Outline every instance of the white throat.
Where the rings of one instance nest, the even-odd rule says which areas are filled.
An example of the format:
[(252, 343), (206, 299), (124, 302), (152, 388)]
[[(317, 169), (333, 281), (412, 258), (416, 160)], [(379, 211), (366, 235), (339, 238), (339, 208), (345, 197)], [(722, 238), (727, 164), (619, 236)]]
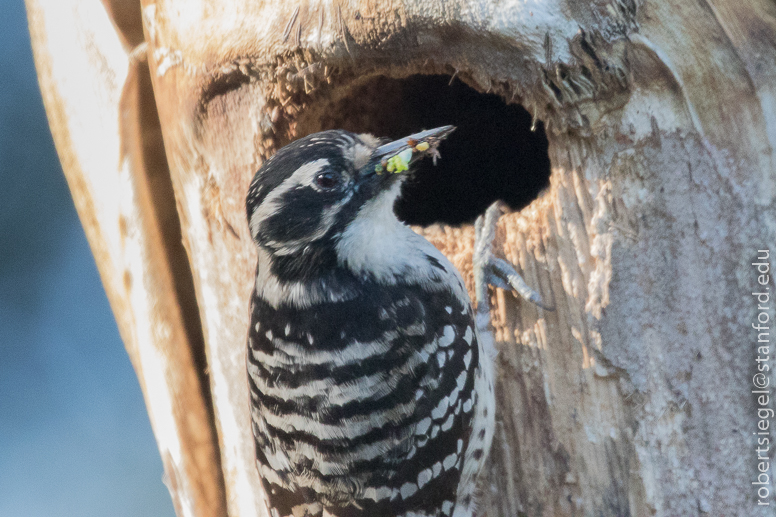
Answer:
[[(401, 182), (396, 182), (392, 187), (366, 203), (343, 233), (336, 247), (337, 254), (340, 265), (346, 267), (358, 276), (367, 275), (384, 284), (409, 283), (419, 283), (431, 288), (436, 284), (440, 286), (457, 284), (464, 290), (460, 276), (454, 267), (440, 251), (406, 225), (398, 220), (393, 211), (393, 206), (400, 192)], [(434, 258), (444, 267), (444, 271), (432, 266), (429, 261), (429, 256)]]

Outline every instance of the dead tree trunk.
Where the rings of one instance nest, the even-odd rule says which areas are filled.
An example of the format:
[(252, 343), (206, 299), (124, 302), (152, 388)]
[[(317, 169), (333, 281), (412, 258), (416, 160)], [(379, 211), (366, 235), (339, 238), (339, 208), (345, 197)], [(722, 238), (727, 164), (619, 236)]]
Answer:
[[(773, 308), (750, 294), (773, 290), (770, 276), (763, 284), (753, 263), (776, 243), (774, 148), (776, 144), (776, 5), (768, 0), (635, 0), (496, 2), (390, 1), (290, 2), (143, 0), (139, 2), (56, 0), (27, 0), (37, 68), (55, 141), (123, 337), (141, 382), (179, 516), (265, 516), (252, 446), (244, 354), (255, 256), (244, 214), (244, 197), (253, 172), (280, 146), (305, 134), (334, 126), (397, 137), (425, 122), (409, 99), (433, 100), (418, 74), (455, 77), (481, 94), (498, 94), (506, 105), (520, 104), (547, 129), (551, 170), (548, 187), (525, 209), (502, 219), (499, 240), (503, 255), (521, 267), (527, 281), (558, 308), (552, 314), (495, 291), (494, 324), (499, 345), (498, 426), (486, 488), (488, 516), (606, 516), (773, 515), (773, 486), (752, 484), (773, 452), (757, 452), (762, 422), (757, 409), (775, 407), (754, 395), (753, 377), (762, 363), (772, 365), (769, 346), (751, 326), (761, 312), (772, 318)], [(437, 225), (420, 229), (470, 278), (472, 228)], [(468, 152), (477, 160), (486, 143), (473, 137)], [(453, 102), (450, 114), (466, 108)], [(520, 144), (504, 139), (501, 148)]]

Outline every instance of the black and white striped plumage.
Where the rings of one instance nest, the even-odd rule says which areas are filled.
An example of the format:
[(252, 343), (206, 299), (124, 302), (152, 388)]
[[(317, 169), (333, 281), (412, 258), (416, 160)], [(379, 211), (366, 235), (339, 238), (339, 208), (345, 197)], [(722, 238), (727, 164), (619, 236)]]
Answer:
[(493, 436), (494, 403), (491, 356), (479, 339), (471, 304), (459, 273), (437, 249), (394, 217), (393, 206), (404, 174), (375, 174), (375, 164), (380, 162), (377, 138), (340, 131), (328, 131), (307, 136), (279, 150), (255, 175), (246, 201), (251, 234), (258, 247), (257, 279), (252, 298), (248, 350), (252, 419), (258, 469), (267, 494), (270, 517), (316, 517), (473, 516), (476, 480)]

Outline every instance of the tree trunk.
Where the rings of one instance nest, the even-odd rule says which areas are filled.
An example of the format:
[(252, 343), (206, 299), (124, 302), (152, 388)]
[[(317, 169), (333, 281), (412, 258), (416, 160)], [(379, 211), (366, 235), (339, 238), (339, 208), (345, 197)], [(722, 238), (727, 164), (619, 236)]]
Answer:
[[(27, 0), (36, 62), (55, 141), (123, 337), (141, 382), (179, 515), (245, 517), (266, 514), (254, 461), (245, 362), (248, 307), (256, 256), (245, 219), (244, 200), (250, 180), (264, 159), (292, 139), (333, 126), (391, 136), (416, 121), (407, 84), (416, 74), (453, 76), (482, 94), (497, 94), (508, 104), (521, 104), (548, 129), (550, 184), (528, 207), (501, 219), (498, 251), (521, 268), (526, 280), (557, 308), (546, 312), (501, 291), (493, 291), (493, 321), (499, 348), (497, 431), (485, 488), (487, 516), (607, 516), (774, 515), (773, 486), (752, 484), (773, 455), (757, 438), (773, 438), (757, 411), (775, 408), (771, 400), (757, 399), (754, 375), (771, 362), (768, 341), (759, 344), (751, 323), (775, 316), (771, 303), (750, 293), (771, 291), (770, 256), (759, 261), (776, 241), (774, 158), (776, 139), (776, 4), (768, 0), (632, 0), (496, 2), (388, 1), (292, 2), (142, 0), (136, 11), (117, 1)], [(471, 280), (472, 228), (437, 225), (419, 229)], [(432, 102), (421, 82), (414, 81), (411, 94)], [(473, 139), (470, 151), (475, 157), (484, 143)]]

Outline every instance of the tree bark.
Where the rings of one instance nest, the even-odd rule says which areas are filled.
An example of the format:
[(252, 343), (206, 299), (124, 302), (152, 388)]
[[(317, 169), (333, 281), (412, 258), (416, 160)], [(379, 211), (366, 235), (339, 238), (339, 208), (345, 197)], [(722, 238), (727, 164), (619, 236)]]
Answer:
[[(758, 505), (757, 410), (762, 406), (751, 390), (758, 364), (757, 333), (750, 327), (761, 311), (774, 318), (772, 305), (760, 309), (752, 292), (773, 288), (772, 277), (761, 287), (753, 261), (776, 242), (774, 158), (776, 135), (776, 4), (767, 0), (632, 0), (495, 2), (388, 1), (292, 2), (142, 0), (142, 24), (149, 68), (129, 58), (140, 39), (137, 19), (107, 0), (105, 9), (93, 2), (27, 0), (36, 61), (55, 140), (124, 339), (141, 381), (179, 515), (267, 515), (254, 460), (245, 365), (248, 301), (254, 277), (255, 252), (245, 220), (244, 197), (255, 170), (281, 145), (336, 121), (377, 131), (397, 127), (381, 95), (347, 106), (365, 82), (421, 74), (453, 74), (472, 87), (522, 105), (548, 128), (551, 186), (523, 211), (503, 217), (497, 239), (500, 253), (521, 268), (526, 280), (557, 308), (551, 313), (494, 290), (493, 320), (498, 346), (498, 427), (484, 490), (487, 516), (773, 515), (773, 489)], [(420, 229), (471, 280), (472, 228), (437, 226)], [(158, 117), (141, 113), (151, 95), (140, 76), (149, 71)], [(169, 177), (170, 195), (159, 194), (152, 177)], [(175, 247), (177, 214), (186, 256)], [(76, 49), (78, 69), (63, 49)]]
[(223, 477), (204, 358), (204, 346), (187, 256), (181, 244), (180, 227), (146, 62), (131, 51), (143, 41), (140, 11), (112, 10), (110, 4), (72, 0), (29, 0), (27, 8), (36, 66), (51, 130), (74, 201), (95, 259), (121, 335), (141, 385), (165, 469), (165, 476), (178, 516), (226, 516)]

